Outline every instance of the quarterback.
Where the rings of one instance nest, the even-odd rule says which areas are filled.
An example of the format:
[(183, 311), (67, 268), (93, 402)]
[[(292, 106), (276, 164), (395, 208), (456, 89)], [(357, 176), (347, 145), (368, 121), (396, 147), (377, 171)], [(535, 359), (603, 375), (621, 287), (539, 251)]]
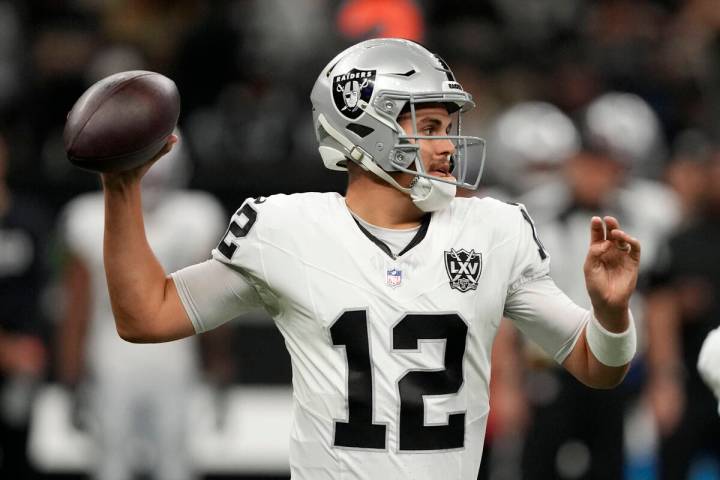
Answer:
[(259, 305), (268, 311), (283, 335), (292, 360), (294, 399), (290, 444), (291, 475), (294, 480), (343, 479), (476, 479), (487, 421), (491, 347), (501, 318), (506, 316), (584, 384), (607, 389), (620, 383), (635, 352), (635, 330), (628, 305), (637, 277), (641, 246), (611, 217), (589, 219), (590, 243), (584, 270), (592, 311), (575, 306), (549, 278), (549, 257), (524, 206), (504, 203), (490, 198), (455, 198), (456, 188), (478, 189), (484, 158), (484, 141), (462, 133), (461, 117), (475, 105), (442, 59), (414, 42), (395, 39), (375, 39), (359, 43), (338, 54), (319, 75), (312, 92), (313, 116), (321, 158), (328, 169), (348, 171), (348, 185), (345, 197), (335, 193), (307, 193), (246, 200), (234, 214), (211, 259), (166, 275), (147, 243), (144, 231), (139, 183), (148, 166), (120, 174), (103, 174), (106, 213), (104, 263), (119, 336), (131, 342), (163, 342), (207, 331)]

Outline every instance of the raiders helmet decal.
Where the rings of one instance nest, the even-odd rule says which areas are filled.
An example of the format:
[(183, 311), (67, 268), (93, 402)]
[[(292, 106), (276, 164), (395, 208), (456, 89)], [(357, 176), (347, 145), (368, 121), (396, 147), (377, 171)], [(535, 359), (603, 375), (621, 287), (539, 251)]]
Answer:
[(358, 118), (364, 111), (359, 102), (368, 103), (372, 95), (375, 81), (376, 70), (361, 70), (353, 68), (351, 71), (333, 77), (332, 93), (335, 106), (342, 115), (353, 120)]

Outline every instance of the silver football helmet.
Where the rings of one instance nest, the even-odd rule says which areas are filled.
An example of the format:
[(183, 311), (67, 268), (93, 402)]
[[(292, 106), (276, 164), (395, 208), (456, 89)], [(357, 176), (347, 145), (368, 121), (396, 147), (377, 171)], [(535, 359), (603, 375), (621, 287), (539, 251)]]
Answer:
[[(451, 185), (454, 195), (454, 187), (459, 186), (474, 190), (478, 187), (484, 164), (485, 141), (477, 137), (463, 136), (461, 128), (461, 114), (474, 107), (471, 95), (463, 90), (444, 61), (418, 44), (407, 40), (383, 38), (364, 41), (341, 52), (323, 69), (312, 90), (313, 118), (320, 153), (326, 167), (333, 170), (346, 170), (347, 161), (351, 160), (401, 190), (414, 196), (408, 189), (401, 186), (387, 172), (405, 172), (415, 175), (420, 184), (432, 190), (440, 182)], [(456, 150), (450, 160), (452, 177), (440, 178), (428, 174), (419, 160), (420, 150), (417, 139), (451, 140)], [(425, 136), (418, 134), (415, 118), (417, 105), (424, 103), (437, 103), (445, 105), (453, 117), (452, 132), (444, 136)], [(398, 122), (398, 115), (409, 111), (413, 125), (413, 132), (405, 132)]]
[(586, 108), (581, 130), (585, 145), (604, 150), (631, 169), (635, 175), (655, 177), (661, 169), (666, 153), (665, 140), (659, 118), (650, 105), (643, 99), (635, 94), (612, 91), (595, 98)]
[(494, 174), (498, 181), (514, 194), (522, 194), (557, 177), (558, 172), (566, 160), (578, 152), (580, 148), (580, 136), (571, 119), (555, 106), (549, 103), (537, 101), (519, 102), (504, 111), (495, 120), (489, 136), (490, 142), (489, 153), (490, 157), (497, 160), (491, 163), (493, 169), (487, 174)]

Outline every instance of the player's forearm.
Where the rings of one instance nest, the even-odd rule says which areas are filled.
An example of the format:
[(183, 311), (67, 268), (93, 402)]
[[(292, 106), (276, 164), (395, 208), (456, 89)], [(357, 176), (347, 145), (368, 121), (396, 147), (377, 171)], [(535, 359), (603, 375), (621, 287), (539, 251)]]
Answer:
[(131, 341), (149, 341), (153, 334), (153, 322), (160, 310), (165, 294), (167, 280), (164, 270), (153, 253), (146, 237), (144, 226), (139, 182), (128, 185), (104, 181), (105, 202), (104, 262), (110, 298), (118, 332), (122, 338)]

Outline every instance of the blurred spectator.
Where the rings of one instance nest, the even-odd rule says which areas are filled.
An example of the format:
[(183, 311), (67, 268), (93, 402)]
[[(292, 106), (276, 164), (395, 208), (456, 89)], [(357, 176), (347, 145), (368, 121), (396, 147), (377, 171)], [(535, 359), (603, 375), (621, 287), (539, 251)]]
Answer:
[(698, 217), (669, 240), (665, 261), (657, 270), (647, 310), (648, 348), (648, 393), (660, 437), (660, 478), (666, 480), (686, 479), (693, 461), (706, 451), (720, 466), (720, 420), (717, 416), (717, 402), (697, 371), (698, 356), (703, 341), (711, 330), (720, 326), (720, 258), (717, 247), (720, 240), (720, 152), (716, 147), (703, 167), (704, 187)]
[(403, 38), (419, 42), (423, 40), (425, 27), (423, 14), (415, 0), (350, 0), (345, 2), (339, 10), (338, 21), (339, 30), (349, 38), (356, 39), (378, 37), (394, 37)]
[(0, 315), (0, 478), (34, 479), (26, 453), (30, 405), (33, 398), (34, 388), (43, 378), (46, 352), (41, 335), (44, 328), (40, 307), (44, 284), (47, 278), (46, 259), (46, 248), (50, 222), (40, 199), (13, 194), (5, 180), (10, 153), (5, 139), (0, 132), (0, 304), (2, 308)]
[[(188, 434), (185, 430), (189, 393), (198, 380), (198, 355), (196, 339), (153, 345), (130, 344), (120, 339), (116, 332), (106, 286), (103, 262), (103, 239), (104, 205), (102, 192), (83, 194), (72, 200), (63, 210), (62, 237), (67, 250), (63, 278), (65, 309), (59, 331), (59, 379), (74, 391), (85, 390), (88, 394), (88, 411), (82, 413), (98, 450), (94, 477), (103, 480), (129, 479), (139, 471), (149, 472), (156, 480), (178, 480), (195, 478), (187, 449)], [(143, 180), (143, 205), (148, 237), (160, 260), (168, 271), (205, 258), (224, 227), (224, 213), (215, 199), (206, 193), (183, 189), (189, 178), (188, 161), (181, 147), (153, 167)]]
[(679, 134), (675, 142), (673, 155), (665, 169), (664, 176), (665, 181), (678, 197), (681, 207), (681, 221), (683, 225), (693, 224), (702, 210), (704, 201), (706, 177), (706, 163), (712, 148), (711, 142), (707, 135), (696, 129), (690, 129)]
[(22, 27), (17, 10), (11, 1), (0, 1), (0, 113), (8, 110), (11, 104), (15, 100), (21, 88), (21, 71), (20, 67), (22, 47)]
[[(659, 239), (668, 234), (678, 222), (679, 210), (676, 199), (666, 187), (648, 180), (633, 178), (632, 173), (638, 172), (658, 139), (657, 120), (646, 105), (637, 110), (639, 97), (620, 94), (606, 94), (591, 102), (585, 111), (580, 124), (581, 149), (563, 162), (561, 181), (540, 186), (520, 197), (535, 219), (539, 234), (551, 255), (551, 274), (558, 285), (574, 302), (590, 308), (581, 269), (590, 235), (589, 220), (593, 215), (613, 215), (642, 242), (643, 254), (641, 273), (647, 273), (656, 260)], [(623, 428), (628, 388), (597, 392), (585, 387), (541, 356), (531, 345), (528, 349), (531, 368), (528, 374), (528, 397), (534, 411), (524, 450), (523, 479), (573, 478), (624, 478)], [(636, 323), (641, 324), (640, 295), (633, 296)], [(522, 138), (522, 131), (514, 131), (514, 135)], [(624, 131), (615, 130), (616, 126), (624, 126)], [(628, 132), (649, 132), (634, 135)]]
[(519, 355), (521, 338), (510, 320), (504, 318), (501, 322), (493, 344), (492, 357), (492, 370), (490, 386), (490, 407), (485, 444), (478, 480), (522, 479), (521, 458), (524, 436), (530, 420), (529, 415), (528, 401), (524, 387), (526, 368), (523, 364), (523, 357)]

